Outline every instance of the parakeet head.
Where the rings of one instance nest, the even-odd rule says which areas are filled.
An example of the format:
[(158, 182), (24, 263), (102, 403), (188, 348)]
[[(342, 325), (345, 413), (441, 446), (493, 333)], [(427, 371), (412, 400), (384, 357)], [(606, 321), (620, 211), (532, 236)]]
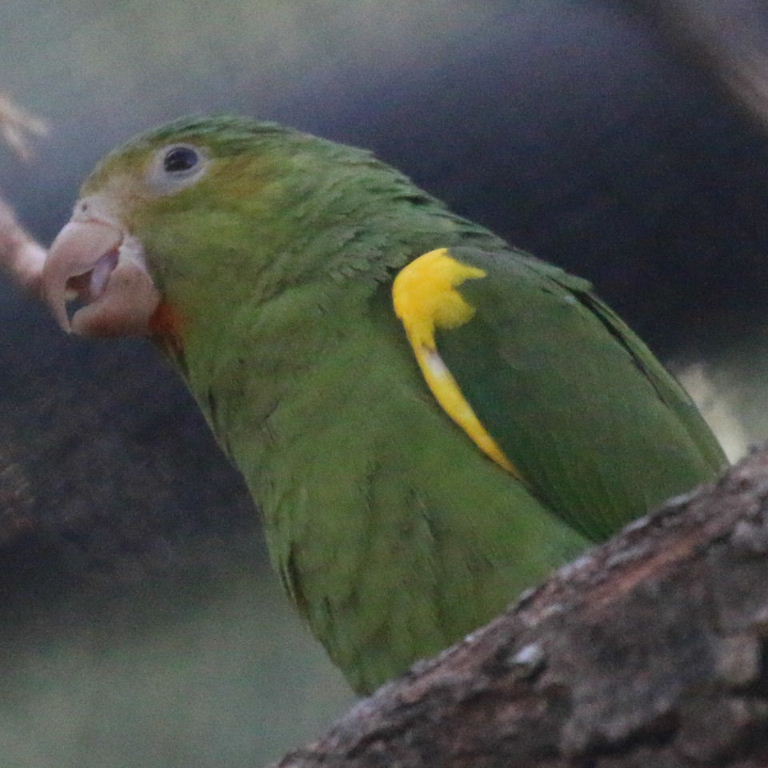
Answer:
[[(268, 297), (289, 285), (304, 282), (318, 272), (334, 269), (334, 254), (355, 254), (348, 246), (386, 207), (381, 201), (403, 199), (435, 202), (411, 185), (406, 178), (365, 151), (338, 144), (273, 124), (240, 117), (184, 118), (137, 137), (105, 158), (85, 182), (71, 219), (54, 242), (43, 273), (43, 292), (62, 328), (87, 336), (152, 335), (185, 323), (185, 307), (194, 306), (198, 322), (210, 302), (209, 287), (215, 284), (217, 293), (236, 305), (244, 293)], [(74, 297), (84, 305), (70, 316), (66, 302)]]

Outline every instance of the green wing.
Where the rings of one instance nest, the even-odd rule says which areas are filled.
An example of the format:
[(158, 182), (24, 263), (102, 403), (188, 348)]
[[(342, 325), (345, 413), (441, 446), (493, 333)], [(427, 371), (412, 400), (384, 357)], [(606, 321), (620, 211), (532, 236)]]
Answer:
[(436, 328), (436, 349), (478, 418), (537, 497), (572, 526), (594, 540), (605, 537), (665, 499), (714, 478), (726, 462), (722, 450), (686, 393), (624, 322), (592, 293), (590, 284), (538, 260), (513, 253), (490, 253), (468, 248), (452, 248), (449, 255), (463, 264), (483, 270), (485, 277), (465, 280), (457, 289), (474, 311), (471, 319), (455, 328)]

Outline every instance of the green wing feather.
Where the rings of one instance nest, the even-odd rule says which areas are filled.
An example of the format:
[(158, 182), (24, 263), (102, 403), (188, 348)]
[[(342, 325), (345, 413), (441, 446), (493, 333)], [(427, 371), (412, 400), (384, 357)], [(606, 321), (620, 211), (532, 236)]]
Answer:
[(521, 474), (535, 496), (577, 530), (594, 539), (605, 537), (661, 501), (714, 478), (726, 462), (722, 450), (686, 393), (633, 332), (592, 291), (589, 283), (533, 258), (511, 253), (492, 253), (466, 248), (453, 248), (450, 256), (487, 272), (485, 278), (464, 281), (458, 290), (476, 312), (470, 322), (451, 330), (437, 330), (437, 349), (477, 416)]

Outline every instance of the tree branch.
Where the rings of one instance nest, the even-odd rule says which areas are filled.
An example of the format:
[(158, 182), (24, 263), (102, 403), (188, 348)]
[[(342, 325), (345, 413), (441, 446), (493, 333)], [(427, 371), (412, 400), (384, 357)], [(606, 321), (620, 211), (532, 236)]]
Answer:
[(743, 108), (762, 130), (768, 130), (768, 48), (766, 44), (766, 17), (764, 4), (758, 0), (743, 0), (738, 3), (724, 3), (719, 0), (629, 0), (629, 4), (635, 6), (649, 17), (661, 33), (691, 62), (713, 77), (727, 97)]
[(24, 160), (30, 160), (34, 155), (29, 136), (43, 136), (47, 134), (48, 130), (46, 122), (28, 112), (17, 104), (6, 94), (0, 92), (0, 134), (8, 145)]
[(27, 233), (17, 220), (11, 208), (0, 197), (0, 266), (10, 273), (14, 280), (24, 288), (33, 292), (38, 290), (41, 272), (46, 258), (46, 250)]
[(377, 766), (463, 768), (657, 767), (716, 765), (722, 768), (748, 768), (768, 765), (768, 509), (768, 451), (763, 450), (738, 464), (716, 486), (670, 501), (662, 510), (629, 526), (620, 535), (561, 570), (544, 585), (524, 596), (509, 612), (434, 659), (417, 665), (411, 672), (362, 701), (318, 741), (283, 758), (279, 768), (370, 768)]
[[(46, 250), (30, 236), (17, 220), (13, 211), (0, 196), (0, 268), (4, 268), (16, 281), (28, 290), (37, 291), (41, 272), (46, 256)], [(43, 135), (48, 131), (45, 122), (27, 112), (11, 100), (7, 95), (0, 93), (0, 136), (22, 160), (29, 160), (33, 155), (29, 139), (30, 135)]]

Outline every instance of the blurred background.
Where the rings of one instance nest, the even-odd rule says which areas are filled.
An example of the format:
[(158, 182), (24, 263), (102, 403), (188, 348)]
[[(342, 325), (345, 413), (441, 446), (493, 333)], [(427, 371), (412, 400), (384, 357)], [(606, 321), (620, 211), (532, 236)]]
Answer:
[[(287, 123), (337, 140), (369, 147), (456, 209), (496, 230), (518, 245), (588, 278), (695, 392), (734, 457), (768, 434), (766, 309), (768, 298), (768, 81), (768, 13), (757, 0), (356, 0), (121, 0), (5, 0), (0, 6), (0, 91), (48, 121), (50, 131), (28, 163), (0, 145), (0, 189), (31, 231), (47, 244), (68, 216), (80, 182), (100, 156), (133, 133), (185, 113), (240, 112)], [(319, 733), (353, 699), (339, 676), (290, 611), (267, 564), (257, 514), (234, 470), (222, 458), (188, 395), (148, 342), (90, 342), (63, 336), (43, 309), (0, 278), (0, 753), (3, 768), (125, 768), (156, 766), (238, 768), (262, 764)]]

